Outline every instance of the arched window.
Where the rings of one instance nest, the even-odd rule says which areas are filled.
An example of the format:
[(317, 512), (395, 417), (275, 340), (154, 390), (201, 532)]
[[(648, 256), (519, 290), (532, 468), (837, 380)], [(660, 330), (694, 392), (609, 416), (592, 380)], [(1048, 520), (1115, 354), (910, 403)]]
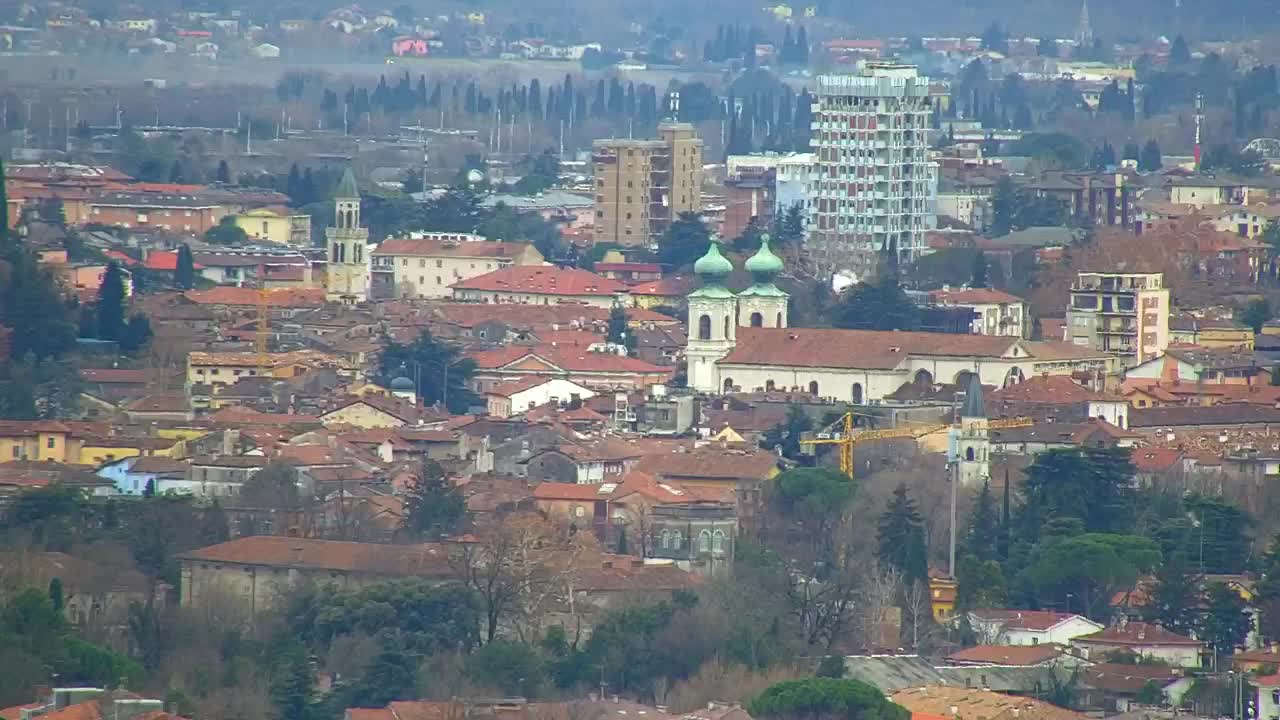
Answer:
[(665, 550), (670, 548), (670, 539), (671, 541), (670, 531), (666, 530), (662, 530), (660, 534), (660, 540), (661, 548)]
[(672, 549), (677, 550), (681, 549), (683, 542), (682, 533), (678, 530), (674, 530), (672, 533)]
[(975, 453), (974, 448), (970, 447), (965, 449), (965, 457), (966, 461), (975, 461)]
[(731, 319), (727, 314), (723, 321), (723, 331), (722, 340), (728, 340), (731, 335), (731, 328), (732, 326)]
[(339, 243), (333, 243), (331, 251), (331, 262), (338, 262), (338, 253)]
[(338, 263), (346, 263), (346, 248), (345, 243), (339, 243), (338, 250)]
[(962, 370), (955, 375), (954, 382), (958, 387), (967, 389), (968, 385), (973, 374), (974, 373), (968, 370)]
[(775, 382), (772, 380), (767, 380), (765, 386), (765, 390), (768, 392), (775, 390)]
[(753, 312), (750, 317), (750, 327), (763, 327), (763, 315), (758, 312)]
[(1020, 368), (1015, 366), (1008, 371), (1005, 381), (1004, 386), (1009, 387), (1023, 382), (1025, 378)]
[(861, 404), (863, 401), (863, 389), (860, 383), (854, 383), (852, 386), (852, 402), (855, 404)]
[(721, 530), (715, 530), (712, 539), (712, 549), (713, 553), (720, 554), (725, 551), (725, 546), (726, 534)]
[(817, 381), (811, 381), (808, 386), (809, 392), (812, 396), (817, 396), (819, 392), (819, 386)]
[(711, 532), (708, 530), (703, 530), (699, 533), (698, 540), (698, 553), (708, 553), (711, 549)]
[(918, 386), (925, 386), (933, 384), (933, 376), (929, 371), (921, 369), (914, 375), (913, 382)]
[(703, 340), (711, 340), (711, 319), (709, 315), (704, 314), (699, 318), (698, 325), (698, 339)]
[(730, 378), (726, 378), (723, 382), (723, 393), (731, 393), (734, 388), (733, 380)]
[(775, 327), (779, 328), (783, 327), (783, 314), (779, 311), (776, 315)]

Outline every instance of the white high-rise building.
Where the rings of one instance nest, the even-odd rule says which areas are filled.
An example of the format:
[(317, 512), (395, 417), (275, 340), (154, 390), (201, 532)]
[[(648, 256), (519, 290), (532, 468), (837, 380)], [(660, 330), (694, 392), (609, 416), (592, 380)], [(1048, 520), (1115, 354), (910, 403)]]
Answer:
[(935, 98), (931, 97), (929, 78), (919, 75), (915, 66), (886, 63), (868, 63), (860, 74), (821, 75), (817, 80), (811, 142), (815, 155), (808, 243), (810, 254), (824, 273), (850, 272), (859, 280), (874, 274), (879, 252), (895, 247), (901, 264), (910, 262), (926, 251), (925, 233), (936, 226), (936, 169), (929, 158), (928, 136)]

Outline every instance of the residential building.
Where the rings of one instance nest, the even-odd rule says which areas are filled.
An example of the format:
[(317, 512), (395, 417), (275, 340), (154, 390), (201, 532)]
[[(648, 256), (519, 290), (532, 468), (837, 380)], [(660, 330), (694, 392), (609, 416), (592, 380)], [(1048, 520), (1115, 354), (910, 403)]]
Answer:
[(656, 140), (604, 139), (593, 142), (593, 171), (595, 183), (595, 211), (594, 230), (596, 242), (612, 242), (625, 246), (655, 247), (658, 240), (680, 213), (700, 211), (701, 205), (702, 165), (702, 141), (697, 136), (693, 125), (685, 123), (661, 123)]
[(754, 172), (743, 172), (724, 181), (724, 204), (725, 208), (719, 232), (723, 238), (738, 238), (754, 222), (760, 227), (767, 228), (772, 226), (775, 209), (773, 171), (755, 169)]
[(1202, 347), (1170, 345), (1163, 354), (1126, 370), (1125, 375), (1126, 382), (1138, 379), (1158, 380), (1164, 383), (1185, 383), (1191, 385), (1269, 385), (1270, 367), (1253, 353), (1228, 349), (1211, 349)]
[(1122, 619), (1119, 623), (1093, 633), (1072, 638), (1070, 643), (1087, 658), (1097, 660), (1119, 651), (1132, 653), (1143, 659), (1162, 661), (1172, 667), (1197, 668), (1201, 666), (1201, 657), (1205, 650), (1205, 644), (1198, 640), (1171, 632), (1155, 624)]
[(196, 385), (227, 386), (236, 383), (240, 378), (265, 374), (284, 379), (300, 375), (310, 369), (321, 367), (335, 367), (340, 364), (337, 359), (313, 350), (301, 350), (283, 353), (269, 353), (263, 356), (250, 352), (193, 352), (188, 354), (186, 380), (188, 386)]
[(800, 207), (807, 226), (812, 210), (812, 193), (811, 188), (814, 176), (815, 155), (811, 153), (794, 153), (779, 158), (775, 167), (774, 196), (776, 205), (775, 216), (784, 217), (792, 207)]
[(561, 378), (537, 376), (500, 384), (489, 390), (486, 394), (488, 414), (499, 419), (521, 414), (527, 410), (550, 403), (569, 403), (575, 400), (580, 401), (594, 397), (596, 393), (588, 388)]
[(457, 281), (450, 286), (454, 300), (470, 302), (532, 304), (548, 305), (562, 303), (584, 304), (609, 309), (627, 293), (627, 287), (618, 281), (605, 278), (585, 270), (544, 265), (530, 266), (512, 266)]
[(988, 288), (971, 288), (955, 289), (945, 288), (929, 292), (929, 300), (938, 307), (970, 309), (975, 315), (971, 330), (973, 334), (1019, 337), (1028, 335), (1025, 305), (1021, 298), (999, 290)]
[(224, 213), (224, 208), (217, 200), (203, 195), (138, 192), (110, 192), (93, 198), (87, 201), (88, 214), (85, 222), (131, 228), (153, 228), (191, 235), (201, 235), (218, 224)]
[[(1174, 312), (1170, 318), (1170, 344), (1179, 343), (1219, 349), (1226, 348), (1241, 350), (1253, 350), (1255, 345), (1255, 337), (1251, 328), (1238, 325), (1230, 318), (1207, 314), (1193, 314), (1185, 312)], [(1270, 334), (1272, 325), (1264, 325), (1262, 334)]]
[(334, 193), (335, 214), (333, 225), (325, 230), (329, 254), (325, 286), (327, 301), (350, 304), (366, 302), (369, 298), (370, 272), (370, 259), (366, 255), (368, 243), (368, 230), (360, 226), (360, 196), (353, 172), (347, 167)]
[(457, 282), (470, 279), (512, 266), (542, 266), (542, 254), (530, 243), (491, 241), (479, 236), (454, 233), (414, 233), (406, 238), (387, 238), (372, 253), (373, 290), (378, 297), (447, 298), (453, 295), (452, 286)]
[(447, 547), (439, 544), (395, 545), (334, 541), (282, 536), (257, 536), (242, 538), (184, 553), (178, 557), (181, 564), (181, 604), (185, 607), (198, 607), (208, 598), (217, 598), (229, 595), (245, 602), (253, 614), (268, 610), (277, 605), (292, 589), (313, 581), (342, 588), (355, 588), (368, 583), (407, 577), (443, 580), (456, 576)]
[(1081, 271), (1071, 288), (1066, 330), (1071, 343), (1118, 356), (1124, 365), (1131, 366), (1147, 361), (1163, 353), (1169, 344), (1170, 293), (1164, 285), (1162, 273), (1120, 273)]
[(1017, 610), (973, 610), (968, 615), (969, 622), (981, 643), (1019, 646), (1056, 644), (1064, 646), (1074, 639), (1103, 630), (1103, 626), (1080, 615), (1045, 611)]
[(295, 213), (286, 208), (256, 208), (233, 216), (236, 225), (245, 231), (248, 236), (254, 240), (289, 245), (310, 247), (311, 243), (311, 215), (304, 213)]
[[(1184, 696), (1196, 680), (1181, 668), (1156, 665), (1140, 665), (1113, 663), (1097, 663), (1084, 668), (1080, 676), (1078, 697), (1081, 708), (1100, 710), (1109, 716), (1114, 713), (1127, 713), (1138, 709), (1136, 705), (1162, 704), (1181, 708)], [(1160, 691), (1155, 703), (1148, 695), (1152, 686)]]
[(474, 352), (469, 355), (477, 364), (473, 377), (473, 388), (477, 393), (486, 394), (502, 384), (534, 377), (559, 378), (594, 391), (625, 389), (634, 390), (668, 382), (674, 372), (673, 368), (659, 366), (607, 350), (594, 350), (590, 347), (550, 345), (545, 344), (532, 346), (509, 345), (491, 350)]
[(957, 665), (988, 665), (1030, 667), (1035, 666), (1056, 666), (1062, 659), (1064, 652), (1063, 646), (1050, 643), (1043, 645), (978, 645), (966, 648), (947, 656), (946, 662)]
[[(939, 718), (954, 717), (959, 714), (952, 709), (964, 708), (964, 717), (978, 720), (1024, 717), (1040, 720), (1084, 720), (1087, 716), (1040, 700), (988, 690), (984, 681), (981, 686), (973, 687), (967, 683), (962, 687), (942, 685), (913, 686), (898, 691), (888, 696), (889, 700), (905, 708), (916, 718)], [(985, 668), (974, 668), (979, 674), (979, 679), (986, 677)]]
[(1033, 376), (1021, 383), (997, 390), (988, 397), (987, 407), (992, 417), (1029, 417), (1034, 420), (1056, 423), (1078, 423), (1093, 418), (1099, 418), (1121, 429), (1128, 429), (1129, 402), (1122, 396), (1095, 391), (1067, 376)]
[(816, 156), (813, 205), (808, 242), (811, 255), (824, 273), (849, 272), (856, 278), (872, 277), (879, 253), (894, 249), (904, 266), (926, 252), (925, 233), (935, 227), (936, 173), (928, 156), (928, 136), (935, 98), (931, 96), (929, 79), (919, 75), (915, 66), (868, 62), (862, 75), (822, 75), (817, 79), (812, 141)]

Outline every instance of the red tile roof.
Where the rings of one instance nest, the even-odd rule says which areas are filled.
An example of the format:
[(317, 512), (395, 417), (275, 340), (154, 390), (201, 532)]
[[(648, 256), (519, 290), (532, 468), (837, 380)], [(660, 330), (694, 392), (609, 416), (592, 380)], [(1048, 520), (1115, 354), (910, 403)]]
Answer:
[(929, 293), (932, 300), (937, 303), (947, 305), (994, 304), (1023, 302), (1021, 298), (999, 290), (986, 288), (967, 288), (954, 290), (934, 290)]
[(1158, 625), (1141, 622), (1131, 621), (1122, 626), (1114, 625), (1095, 633), (1075, 638), (1072, 642), (1093, 643), (1104, 645), (1139, 646), (1160, 645), (1191, 646), (1203, 646), (1202, 642), (1167, 630)]
[(737, 332), (737, 345), (720, 363), (725, 364), (768, 365), (865, 369), (892, 369), (903, 363), (909, 355), (1001, 357), (1022, 340), (1008, 337), (917, 332), (898, 332), (858, 330), (740, 327)]
[(500, 259), (512, 259), (530, 248), (530, 244), (500, 241), (477, 241), (447, 242), (441, 239), (433, 238), (414, 239), (408, 238), (387, 238), (374, 251), (374, 255), (397, 255)]
[(693, 289), (695, 282), (693, 278), (677, 276), (642, 282), (631, 286), (630, 291), (632, 295), (647, 295), (665, 297), (684, 297)]
[(597, 485), (555, 482), (544, 482), (533, 488), (533, 496), (535, 500), (555, 500), (582, 501), (609, 500), (618, 486), (614, 483), (606, 483)]
[(83, 380), (90, 383), (109, 384), (144, 384), (152, 379), (152, 373), (146, 370), (136, 369), (110, 368), (86, 368), (79, 371)]
[(561, 370), (571, 372), (634, 373), (672, 373), (672, 368), (654, 365), (638, 359), (607, 352), (590, 352), (579, 346), (554, 346), (545, 344), (533, 346), (510, 345), (491, 350), (476, 352), (468, 355), (476, 362), (478, 369), (501, 369), (529, 356), (537, 357)]
[(1148, 682), (1154, 682), (1161, 686), (1174, 682), (1182, 676), (1178, 669), (1168, 667), (1106, 663), (1100, 663), (1084, 669), (1082, 680), (1089, 687), (1124, 694), (1135, 694), (1142, 691)]
[(1017, 630), (1044, 631), (1056, 626), (1065, 621), (1079, 616), (1075, 614), (1045, 611), (1019, 610), (1015, 609), (1005, 610), (997, 610), (985, 609), (973, 611), (973, 614), (982, 619), (991, 621), (1002, 622), (1006, 629)]
[(1136, 471), (1150, 473), (1167, 471), (1180, 464), (1183, 458), (1183, 454), (1180, 450), (1165, 448), (1135, 448), (1131, 451), (1131, 460)]
[(735, 449), (728, 450), (709, 446), (686, 452), (671, 452), (660, 454), (647, 454), (637, 462), (634, 469), (667, 480), (694, 479), (729, 480), (764, 480), (771, 476), (777, 468), (777, 456), (766, 451)]
[(447, 546), (439, 544), (393, 545), (272, 536), (256, 536), (243, 538), (191, 551), (178, 557), (183, 560), (327, 570), (394, 576), (448, 576), (452, 574)]
[(1015, 646), (1003, 645), (980, 645), (964, 649), (951, 655), (947, 659), (952, 662), (975, 663), (988, 663), (997, 665), (1026, 666), (1036, 665), (1050, 661), (1063, 654), (1061, 647), (1055, 644), (1050, 643), (1043, 645)]
[(622, 283), (584, 270), (551, 266), (513, 266), (457, 282), (450, 287), (454, 289), (535, 294), (572, 297), (589, 296), (611, 296), (626, 292), (628, 288)]
[(596, 273), (611, 272), (656, 273), (661, 273), (662, 269), (661, 265), (649, 263), (631, 263), (627, 262), (613, 263), (596, 262), (593, 267)]
[(1020, 383), (997, 390), (991, 393), (989, 400), (996, 402), (1012, 402), (1046, 404), (1071, 404), (1091, 401), (1123, 403), (1122, 397), (1095, 392), (1067, 376), (1033, 376)]

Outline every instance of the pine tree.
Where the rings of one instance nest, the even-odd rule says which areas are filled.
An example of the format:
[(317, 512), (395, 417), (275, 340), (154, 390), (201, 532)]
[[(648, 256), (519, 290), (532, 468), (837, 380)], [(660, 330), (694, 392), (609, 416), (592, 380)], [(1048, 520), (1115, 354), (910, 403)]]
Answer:
[(153, 336), (153, 332), (148, 317), (142, 313), (136, 313), (131, 316), (123, 329), (119, 342), (121, 352), (132, 355), (145, 346)]
[(1143, 607), (1143, 620), (1156, 623), (1168, 630), (1184, 635), (1194, 631), (1197, 624), (1199, 597), (1198, 579), (1189, 573), (1185, 553), (1177, 552), (1167, 559), (1157, 571), (1154, 584), (1150, 591), (1150, 600)]
[(184, 243), (179, 248), (177, 252), (175, 275), (175, 284), (178, 288), (185, 289), (190, 289), (194, 286), (195, 280), (195, 276), (194, 261), (192, 253), (188, 245)]
[(293, 163), (290, 168), (286, 181), (285, 192), (288, 195), (295, 206), (305, 205), (310, 199), (303, 197), (303, 191), (301, 174), (297, 163)]
[(48, 590), (51, 606), (55, 612), (62, 613), (64, 606), (64, 592), (63, 583), (60, 577), (54, 577), (50, 582)]
[(433, 537), (447, 534), (454, 529), (466, 510), (465, 500), (449, 479), (440, 464), (430, 459), (423, 461), (419, 475), (412, 483), (406, 493), (406, 515), (404, 521), (404, 528), (421, 537)]
[(125, 329), (125, 300), (126, 296), (123, 272), (117, 263), (112, 261), (108, 266), (99, 290), (96, 312), (98, 324), (97, 339), (115, 341), (119, 341)]
[(797, 34), (795, 47), (796, 55), (796, 63), (800, 65), (808, 65), (810, 56), (810, 50), (805, 27), (801, 25)]
[(922, 519), (913, 500), (909, 495), (905, 485), (900, 485), (895, 491), (878, 523), (878, 547), (877, 556), (881, 563), (898, 569), (903, 575), (906, 584), (927, 580), (927, 552)]
[(1171, 45), (1169, 55), (1169, 63), (1170, 67), (1185, 66), (1191, 62), (1191, 56), (1188, 45), (1182, 35), (1178, 35)]
[(216, 174), (216, 182), (226, 185), (231, 183), (231, 180), (229, 166), (226, 160), (221, 160), (219, 163)]
[(1140, 153), (1138, 166), (1139, 170), (1146, 172), (1152, 172), (1160, 170), (1163, 165), (1161, 151), (1158, 143), (1154, 140), (1148, 140)]
[(989, 286), (988, 273), (988, 261), (983, 251), (979, 250), (974, 256), (972, 267), (970, 286), (974, 288), (985, 288)]
[(984, 481), (983, 487), (975, 498), (964, 538), (964, 546), (966, 554), (971, 555), (981, 561), (994, 560), (996, 556), (1000, 528), (997, 510), (990, 488), (989, 481)]
[(627, 313), (621, 304), (615, 303), (612, 307), (608, 317), (607, 334), (607, 342), (624, 345), (630, 350), (635, 345), (635, 338), (629, 331)]
[(314, 680), (314, 675), (304, 647), (300, 642), (294, 641), (285, 646), (279, 653), (272, 669), (269, 687), (271, 698), (276, 707), (276, 717), (280, 720), (306, 720), (309, 716)]

